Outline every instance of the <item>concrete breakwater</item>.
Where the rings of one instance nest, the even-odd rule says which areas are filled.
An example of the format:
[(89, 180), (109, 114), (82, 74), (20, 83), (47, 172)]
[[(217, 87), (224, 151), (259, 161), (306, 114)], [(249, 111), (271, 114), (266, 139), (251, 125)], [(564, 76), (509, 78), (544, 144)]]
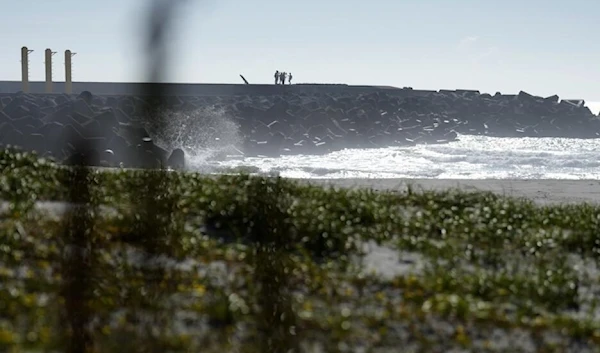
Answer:
[(600, 138), (600, 120), (580, 100), (560, 100), (558, 96), (542, 98), (521, 92), (517, 95), (481, 94), (476, 91), (423, 91), (385, 87), (333, 85), (213, 85), (201, 85), (191, 91), (180, 88), (166, 98), (167, 103), (162, 111), (148, 111), (149, 98), (137, 95), (121, 87), (121, 94), (115, 94), (105, 87), (98, 95), (85, 90), (78, 94), (0, 93), (0, 144), (13, 145), (67, 162), (74, 157), (75, 150), (68, 142), (75, 138), (88, 140), (94, 148), (88, 152), (93, 164), (102, 166), (155, 167), (160, 164), (181, 168), (184, 164), (184, 151), (216, 147), (224, 151), (233, 149), (247, 155), (320, 154), (345, 148), (368, 148), (411, 145), (423, 143), (445, 143), (455, 140), (460, 133), (505, 137), (551, 137)]

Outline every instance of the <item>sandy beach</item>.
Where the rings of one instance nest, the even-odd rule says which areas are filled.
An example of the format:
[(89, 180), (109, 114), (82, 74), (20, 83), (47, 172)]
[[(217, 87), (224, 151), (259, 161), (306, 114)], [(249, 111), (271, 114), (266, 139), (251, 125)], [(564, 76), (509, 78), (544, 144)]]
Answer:
[(406, 190), (408, 185), (412, 185), (414, 189), (439, 190), (451, 188), (459, 188), (466, 191), (488, 191), (512, 197), (526, 197), (540, 204), (580, 203), (584, 202), (593, 203), (600, 203), (600, 180), (491, 180), (457, 180), (421, 179), (311, 179), (306, 182), (324, 185), (333, 185), (341, 187), (361, 187), (372, 188), (376, 190), (394, 190), (401, 191)]

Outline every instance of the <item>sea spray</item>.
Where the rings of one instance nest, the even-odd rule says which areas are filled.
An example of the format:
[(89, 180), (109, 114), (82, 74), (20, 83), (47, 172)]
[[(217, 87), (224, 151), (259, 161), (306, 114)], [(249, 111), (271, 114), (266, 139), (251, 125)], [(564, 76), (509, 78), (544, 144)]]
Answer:
[[(156, 112), (156, 117), (146, 127), (157, 145), (169, 151), (179, 147), (186, 153), (188, 165), (193, 169), (197, 170), (201, 169), (206, 170), (208, 166), (206, 161), (213, 159), (225, 154), (240, 154), (239, 146), (242, 146), (243, 138), (239, 126), (232, 118), (228, 116), (224, 109), (212, 106), (205, 106), (192, 110), (178, 110), (162, 109)], [(162, 125), (163, 129), (159, 132), (156, 127)]]
[(261, 173), (278, 172), (284, 177), (305, 178), (411, 178), (444, 179), (597, 179), (600, 175), (600, 158), (597, 151), (600, 150), (600, 139), (542, 138), (501, 138), (481, 136), (459, 135), (459, 141), (443, 144), (367, 149), (346, 149), (323, 155), (288, 155), (275, 158), (246, 157), (236, 160), (225, 160), (212, 163), (221, 167), (233, 168), (241, 166), (251, 166), (259, 169)]

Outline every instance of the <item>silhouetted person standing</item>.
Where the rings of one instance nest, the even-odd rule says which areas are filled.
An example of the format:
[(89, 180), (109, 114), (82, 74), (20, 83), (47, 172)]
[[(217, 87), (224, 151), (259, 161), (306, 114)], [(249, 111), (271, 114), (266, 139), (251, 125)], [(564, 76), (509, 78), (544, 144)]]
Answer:
[(287, 75), (285, 72), (282, 72), (281, 75), (281, 84), (284, 85), (285, 85), (285, 83)]
[(293, 79), (292, 73), (289, 73), (288, 76), (288, 84), (290, 84), (291, 86), (292, 82), (292, 77)]
[(277, 69), (274, 75), (275, 81), (276, 86), (279, 83), (280, 75), (279, 71)]

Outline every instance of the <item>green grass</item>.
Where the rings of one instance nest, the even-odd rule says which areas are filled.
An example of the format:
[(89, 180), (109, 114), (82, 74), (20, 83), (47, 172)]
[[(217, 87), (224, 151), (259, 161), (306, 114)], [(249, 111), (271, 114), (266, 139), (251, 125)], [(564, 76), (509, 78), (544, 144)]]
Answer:
[[(68, 201), (83, 195), (69, 193), (79, 169), (69, 169), (25, 153), (7, 149), (0, 153), (0, 198), (10, 205), (0, 221), (0, 351), (66, 351), (76, 339), (75, 322), (91, 339), (90, 351), (234, 351), (253, 352), (322, 349), (328, 352), (364, 348), (367, 353), (402, 347), (407, 351), (430, 352), (459, 348), (468, 351), (593, 351), (600, 342), (600, 273), (596, 269), (600, 255), (600, 208), (589, 204), (539, 207), (528, 201), (484, 193), (414, 191), (399, 193), (323, 188), (279, 178), (242, 175), (208, 176), (190, 173), (118, 170), (83, 173), (89, 184), (89, 206), (57, 219), (35, 209), (36, 201)], [(418, 253), (424, 260), (424, 271), (404, 271), (390, 279), (363, 271), (360, 261), (363, 243), (371, 240), (401, 253)], [(230, 241), (222, 241), (203, 232), (206, 222), (225, 233)], [(85, 258), (71, 256), (72, 243), (87, 249)]]

